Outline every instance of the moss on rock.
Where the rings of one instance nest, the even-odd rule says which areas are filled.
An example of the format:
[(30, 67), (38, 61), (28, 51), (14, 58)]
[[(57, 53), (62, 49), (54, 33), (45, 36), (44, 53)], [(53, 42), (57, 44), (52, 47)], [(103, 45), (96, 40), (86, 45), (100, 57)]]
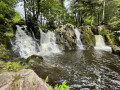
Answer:
[(82, 36), (81, 34), (81, 38), (83, 45), (85, 45), (94, 46), (95, 44), (95, 37), (90, 27), (91, 26), (81, 26), (80, 29)]
[(60, 47), (62, 50), (72, 50), (76, 48), (76, 44), (75, 40), (76, 38), (74, 30), (74, 26), (70, 24), (65, 24), (67, 25), (62, 25), (58, 27), (55, 31), (56, 37), (56, 42)]
[(110, 45), (114, 45), (114, 42), (112, 38), (111, 40), (110, 34), (107, 34), (106, 36)]

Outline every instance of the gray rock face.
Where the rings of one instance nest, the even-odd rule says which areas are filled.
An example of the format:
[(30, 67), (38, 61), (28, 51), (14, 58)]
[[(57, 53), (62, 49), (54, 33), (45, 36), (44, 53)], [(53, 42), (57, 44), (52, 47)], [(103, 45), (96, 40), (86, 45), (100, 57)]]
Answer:
[(56, 43), (62, 48), (60, 49), (67, 50), (72, 50), (76, 48), (76, 42), (75, 44), (76, 36), (74, 30), (74, 26), (70, 24), (66, 24), (66, 25), (59, 26), (55, 31), (56, 37)]
[(28, 69), (25, 69), (21, 70), (17, 72), (4, 72), (0, 74), (0, 90), (50, 90), (49, 86), (44, 82), (43, 82), (41, 78), (39, 78), (33, 70)]

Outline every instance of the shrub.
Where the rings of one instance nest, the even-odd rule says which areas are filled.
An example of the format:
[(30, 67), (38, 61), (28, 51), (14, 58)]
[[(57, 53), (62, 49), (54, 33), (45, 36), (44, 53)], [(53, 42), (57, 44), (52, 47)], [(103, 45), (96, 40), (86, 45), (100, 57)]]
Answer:
[(66, 83), (66, 79), (63, 83), (62, 81), (62, 85), (58, 85), (58, 83), (55, 87), (54, 90), (70, 90), (70, 87), (66, 85), (67, 81)]
[(8, 61), (10, 62), (5, 63), (5, 68), (4, 66), (3, 70), (11, 71), (15, 71), (16, 72), (22, 69), (24, 69), (28, 67), (29, 67), (29, 65), (25, 65), (23, 66), (19, 63), (21, 62), (12, 62)]
[[(56, 84), (54, 88), (50, 85), (49, 84), (50, 90), (70, 90), (70, 88), (67, 84), (66, 86), (67, 83), (66, 80), (62, 82), (62, 85), (60, 85)], [(48, 75), (45, 80), (42, 80), (47, 83), (48, 83)]]

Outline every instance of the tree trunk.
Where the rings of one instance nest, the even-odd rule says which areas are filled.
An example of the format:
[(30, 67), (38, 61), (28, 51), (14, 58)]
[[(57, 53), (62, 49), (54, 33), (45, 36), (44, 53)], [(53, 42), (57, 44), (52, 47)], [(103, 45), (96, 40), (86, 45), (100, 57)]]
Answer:
[(37, 6), (36, 17), (38, 19), (40, 11), (40, 4), (39, 4), (41, 0), (38, 0), (37, 2)]
[(100, 16), (98, 12), (98, 25), (100, 25)]
[(76, 28), (77, 26), (77, 14), (75, 12), (75, 16)]
[(40, 15), (41, 19), (41, 25), (42, 23), (42, 11)]
[(64, 7), (64, 0), (60, 0), (62, 7)]
[(92, 11), (93, 7), (91, 10), (91, 27), (93, 24), (93, 9)]
[(25, 20), (27, 24), (27, 18), (26, 7), (26, 1), (24, 0), (24, 7), (25, 19)]
[(103, 2), (103, 10), (102, 21), (103, 23), (105, 16), (105, 4), (106, 6), (105, 0)]
[(33, 9), (32, 7), (33, 11), (32, 9), (33, 14), (33, 18), (35, 18), (35, 1), (33, 0)]
[(78, 11), (77, 20), (77, 27), (81, 26), (80, 25), (80, 11)]

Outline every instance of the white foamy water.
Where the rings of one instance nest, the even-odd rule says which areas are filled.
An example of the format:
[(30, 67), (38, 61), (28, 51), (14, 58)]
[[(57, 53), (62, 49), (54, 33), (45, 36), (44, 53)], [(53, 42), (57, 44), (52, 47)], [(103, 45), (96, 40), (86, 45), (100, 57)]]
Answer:
[(78, 28), (75, 29), (76, 41), (77, 47), (80, 49), (84, 49), (83, 46), (82, 42), (80, 38), (80, 33), (78, 29)]
[(111, 47), (110, 46), (106, 46), (103, 38), (101, 35), (95, 35), (96, 42), (96, 46), (94, 48), (97, 50), (103, 50), (108, 51), (112, 51)]
[[(14, 42), (13, 40), (11, 41), (12, 45), (13, 52), (14, 51), (18, 53), (19, 53), (20, 56), (24, 58), (27, 58), (32, 55), (39, 55), (43, 56), (52, 54), (53, 53), (60, 53), (61, 51), (59, 49), (58, 45), (56, 44), (56, 40), (55, 36), (53, 32), (49, 31), (46, 33), (42, 32), (42, 30), (40, 30), (41, 34), (40, 44), (37, 43), (36, 39), (34, 39), (35, 37), (32, 32), (32, 35), (29, 33), (26, 26), (23, 26), (21, 27), (17, 25), (16, 36), (15, 34), (15, 38)], [(24, 30), (21, 29), (24, 28)], [(33, 39), (32, 37), (33, 35)]]
[(41, 48), (40, 46), (41, 50), (40, 54), (44, 56), (45, 55), (50, 55), (50, 53), (61, 53), (61, 52), (57, 44), (56, 43), (56, 38), (54, 33), (50, 31), (49, 31), (46, 33), (42, 32), (42, 30), (40, 30), (41, 36), (41, 41), (40, 39)]

